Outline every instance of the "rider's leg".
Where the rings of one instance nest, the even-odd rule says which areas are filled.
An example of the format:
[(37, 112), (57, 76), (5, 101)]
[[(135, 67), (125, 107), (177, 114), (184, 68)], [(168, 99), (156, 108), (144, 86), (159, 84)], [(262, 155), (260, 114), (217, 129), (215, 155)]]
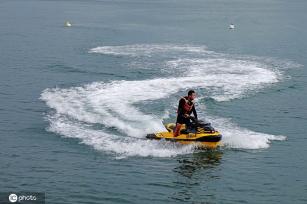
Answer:
[(180, 134), (180, 131), (182, 124), (178, 123), (176, 123), (176, 125), (175, 129), (173, 133), (173, 136), (176, 137)]

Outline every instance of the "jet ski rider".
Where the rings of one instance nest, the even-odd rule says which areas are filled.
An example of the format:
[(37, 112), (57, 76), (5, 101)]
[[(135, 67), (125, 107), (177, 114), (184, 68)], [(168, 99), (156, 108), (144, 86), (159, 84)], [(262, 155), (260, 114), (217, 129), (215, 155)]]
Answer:
[(187, 128), (191, 126), (191, 121), (189, 120), (193, 117), (190, 116), (192, 112), (196, 120), (197, 118), (197, 114), (195, 109), (195, 105), (193, 100), (196, 98), (196, 94), (194, 90), (189, 90), (188, 92), (188, 96), (182, 97), (179, 102), (177, 113), (177, 116), (176, 127), (174, 131), (174, 137), (177, 137), (180, 133), (180, 131), (182, 124), (185, 124)]

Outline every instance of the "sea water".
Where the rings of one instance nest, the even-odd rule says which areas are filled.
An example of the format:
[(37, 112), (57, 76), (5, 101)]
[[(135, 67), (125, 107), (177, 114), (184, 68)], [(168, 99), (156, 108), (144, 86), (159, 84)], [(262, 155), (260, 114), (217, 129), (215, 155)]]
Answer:
[[(307, 3), (299, 0), (291, 1), (276, 0), (249, 2), (240, 0), (230, 1), (168, 0), (164, 1), (118, 0), (113, 1), (51, 0), (1, 0), (0, 5), (0, 92), (1, 96), (0, 119), (0, 191), (16, 193), (26, 191), (46, 193), (46, 203), (303, 203), (307, 203), (306, 150), (307, 139), (306, 132), (307, 113), (306, 92), (306, 39), (307, 29), (305, 25)], [(178, 100), (193, 88), (197, 93), (196, 107), (199, 117), (211, 123), (223, 136), (223, 147), (215, 151), (198, 150), (192, 145), (182, 145), (170, 142), (145, 140), (146, 134), (164, 130), (163, 123), (175, 122)], [(65, 21), (71, 22), (72, 27), (65, 27)], [(229, 29), (229, 24), (234, 24), (236, 29)]]

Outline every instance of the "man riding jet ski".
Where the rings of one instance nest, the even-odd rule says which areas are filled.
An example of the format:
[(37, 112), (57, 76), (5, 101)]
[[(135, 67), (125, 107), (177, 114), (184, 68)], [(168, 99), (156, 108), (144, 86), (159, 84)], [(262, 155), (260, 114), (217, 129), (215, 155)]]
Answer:
[[(180, 143), (185, 144), (196, 143), (199, 147), (210, 148), (215, 148), (219, 146), (221, 141), (222, 135), (212, 127), (210, 123), (206, 123), (203, 121), (197, 119), (197, 113), (195, 109), (195, 105), (193, 101), (196, 97), (196, 94), (194, 90), (190, 90), (188, 93), (188, 96), (182, 97), (179, 102), (177, 119), (176, 124), (172, 123), (166, 124), (165, 126), (167, 130), (166, 132), (162, 132), (150, 134), (146, 136), (149, 139), (163, 139), (180, 142)], [(194, 117), (191, 116), (191, 113), (193, 113)]]
[(190, 90), (188, 93), (188, 96), (182, 97), (179, 102), (177, 113), (176, 127), (174, 133), (173, 132), (174, 137), (177, 137), (179, 135), (180, 131), (182, 125), (185, 124), (187, 128), (190, 128), (191, 124), (190, 120), (191, 116), (190, 116), (192, 112), (196, 120), (197, 120), (197, 114), (193, 100), (196, 98), (196, 94), (194, 90)]

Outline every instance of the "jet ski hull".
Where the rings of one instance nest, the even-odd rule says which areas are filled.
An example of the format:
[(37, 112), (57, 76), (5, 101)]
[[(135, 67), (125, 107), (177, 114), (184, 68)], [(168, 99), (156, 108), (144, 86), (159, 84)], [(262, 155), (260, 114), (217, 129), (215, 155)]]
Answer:
[(195, 144), (200, 148), (208, 148), (213, 149), (219, 147), (217, 146), (221, 146), (221, 142), (222, 136), (219, 132), (214, 130), (208, 131), (200, 131), (188, 132), (184, 132), (185, 128), (184, 124), (181, 129), (181, 134), (176, 137), (173, 136), (173, 128), (174, 130), (176, 124), (173, 123), (165, 125), (165, 126), (167, 130), (168, 131), (149, 134), (145, 137), (149, 139), (161, 140), (162, 139), (170, 141), (178, 142), (182, 144)]

